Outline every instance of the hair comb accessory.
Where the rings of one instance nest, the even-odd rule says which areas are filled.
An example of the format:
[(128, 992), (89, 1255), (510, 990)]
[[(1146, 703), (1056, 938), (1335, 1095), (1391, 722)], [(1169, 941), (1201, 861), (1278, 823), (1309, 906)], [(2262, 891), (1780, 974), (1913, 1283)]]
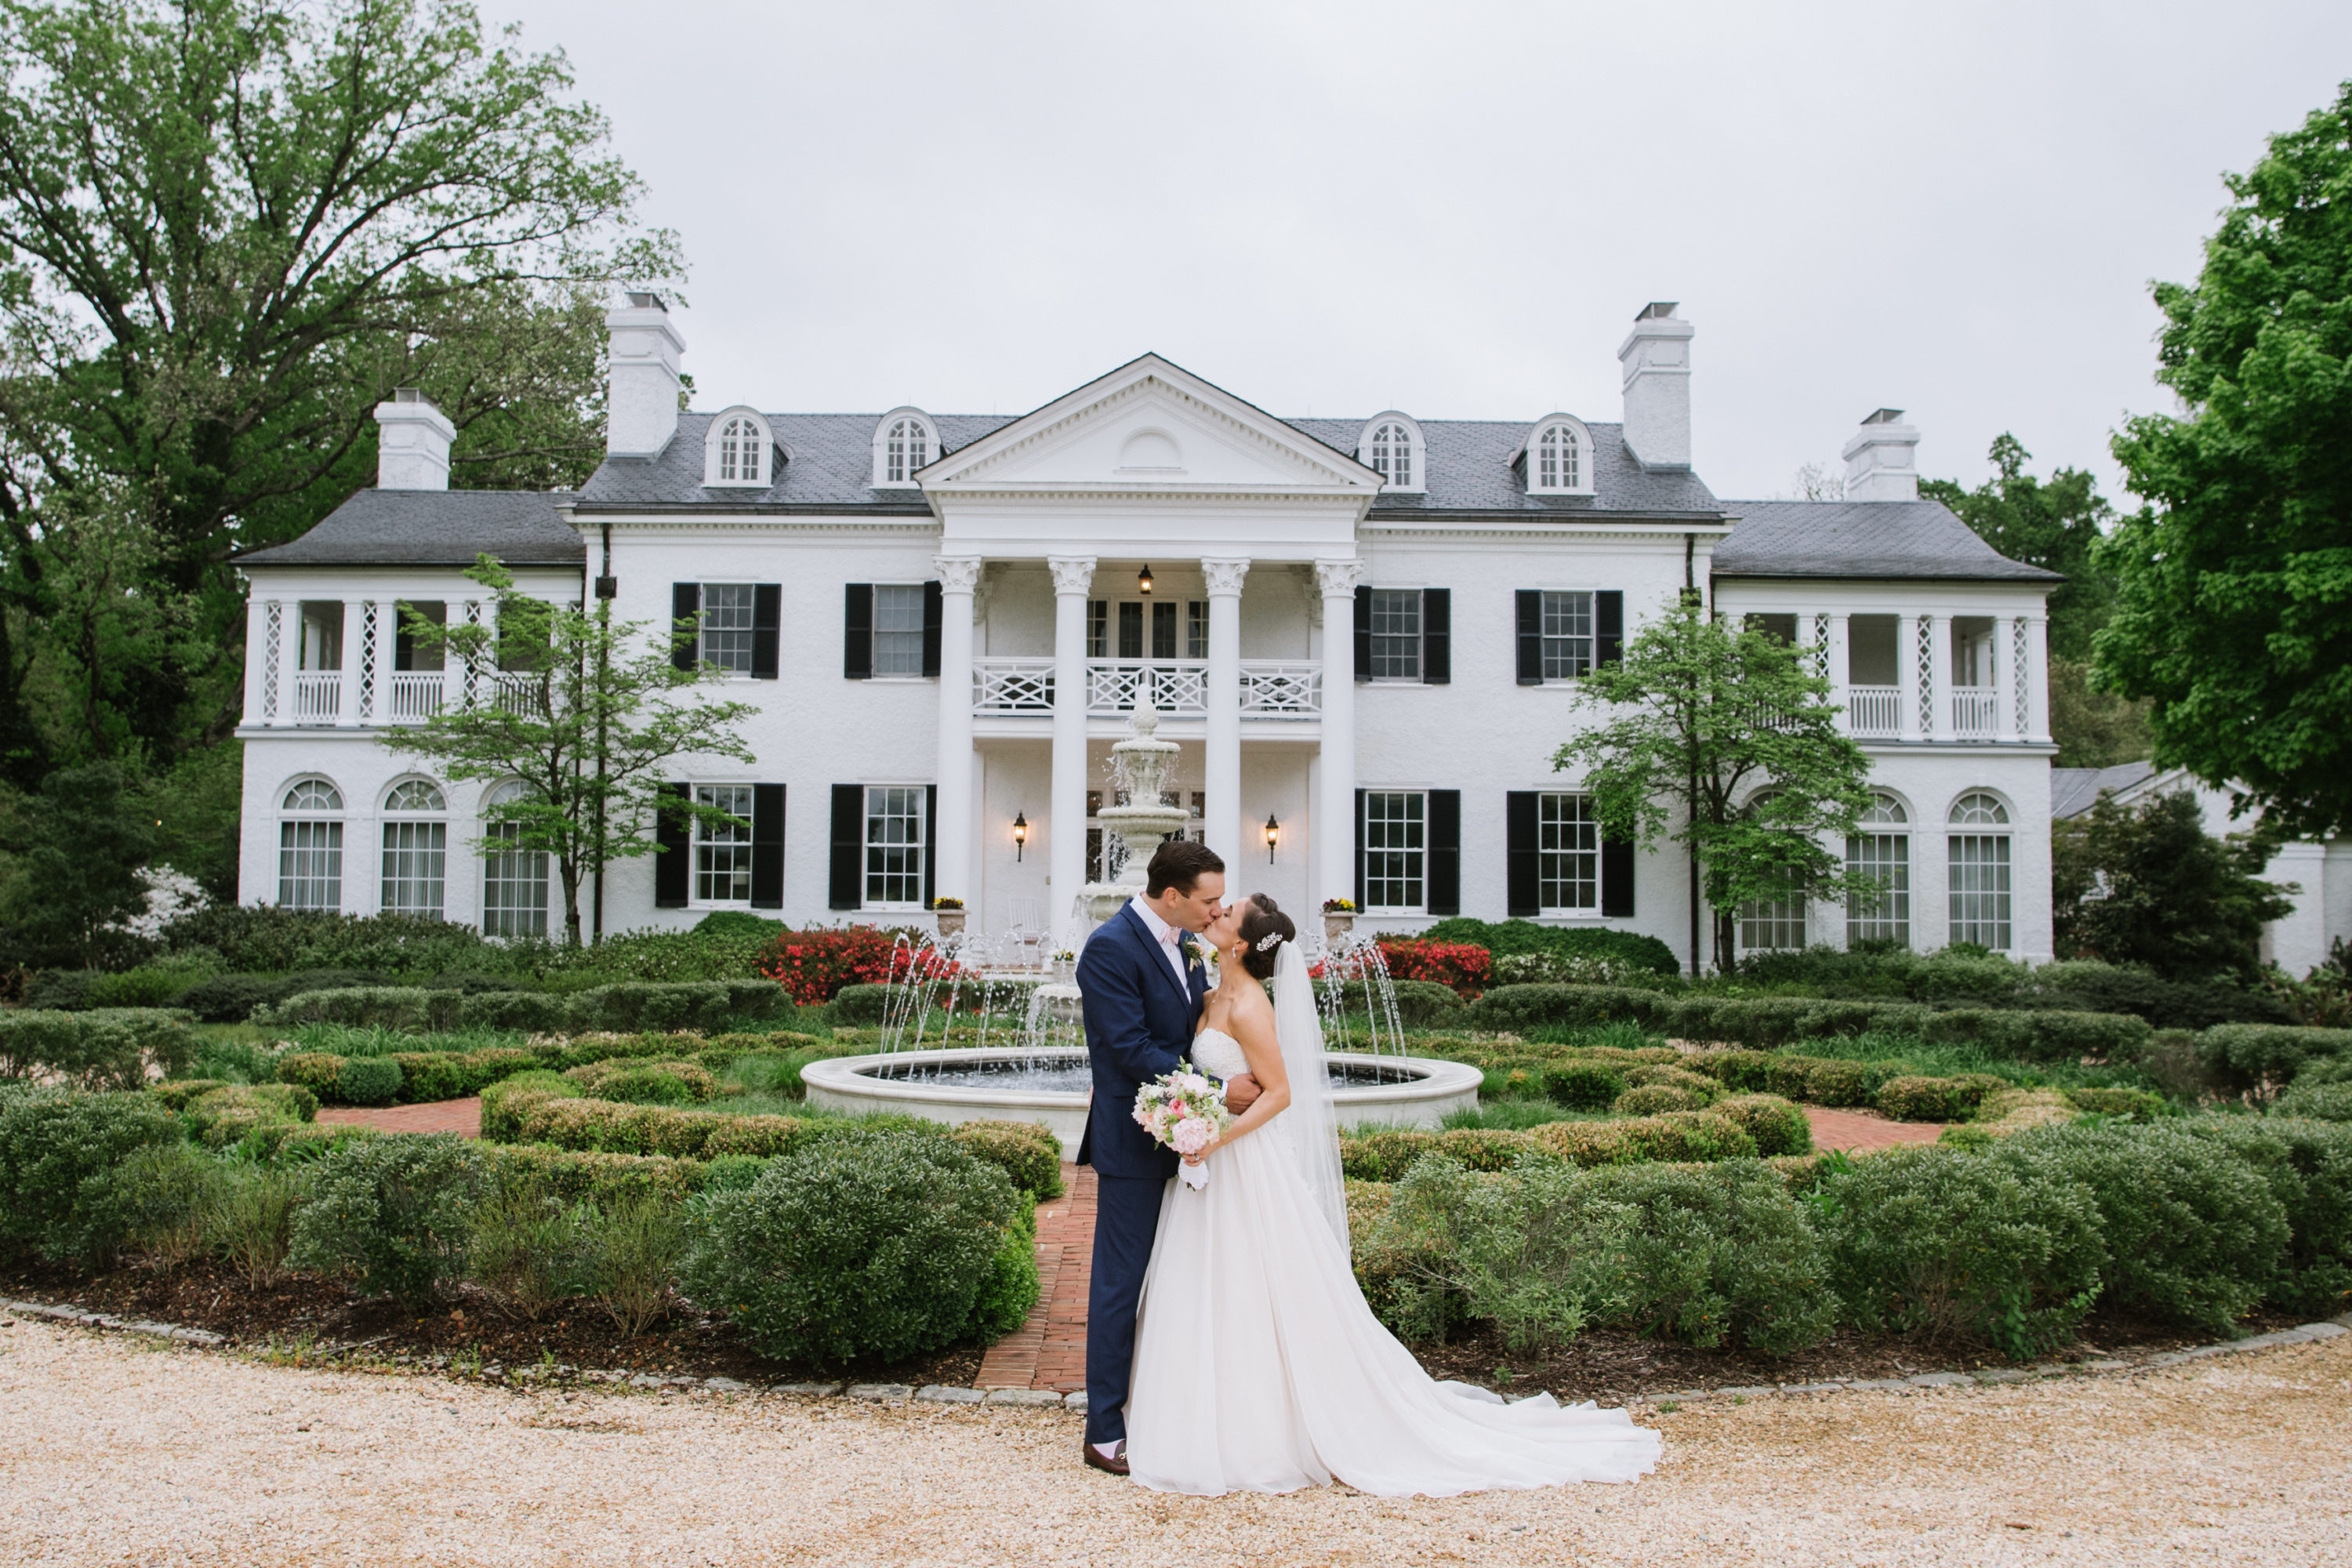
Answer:
[(1270, 932), (1255, 943), (1255, 950), (1262, 952), (1270, 950), (1280, 942), (1283, 939), (1279, 931)]

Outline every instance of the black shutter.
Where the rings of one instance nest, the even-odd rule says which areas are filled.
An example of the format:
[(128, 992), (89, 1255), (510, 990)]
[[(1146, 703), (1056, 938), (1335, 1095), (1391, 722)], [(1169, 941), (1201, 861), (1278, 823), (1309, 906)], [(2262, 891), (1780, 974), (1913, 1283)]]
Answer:
[[(698, 622), (700, 584), (697, 583), (675, 583), (673, 586), (672, 633), (678, 633), (677, 622)], [(677, 636), (672, 646), (672, 662), (677, 668), (687, 671), (695, 668), (698, 661), (698, 632), (689, 627), (683, 635)]]
[(1633, 841), (1611, 839), (1603, 837), (1601, 847), (1601, 913), (1606, 917), (1632, 917), (1634, 913), (1634, 846)]
[(828, 908), (853, 911), (862, 906), (865, 825), (865, 786), (856, 784), (838, 784), (832, 785)]
[(782, 909), (783, 899), (786, 786), (780, 784), (760, 784), (753, 785), (752, 847), (751, 890), (751, 904), (759, 909)]
[(937, 581), (924, 583), (923, 671), (924, 677), (936, 678), (940, 672), (943, 629), (943, 598), (942, 584)]
[(1540, 685), (1543, 679), (1542, 650), (1542, 593), (1536, 590), (1518, 590), (1515, 594), (1517, 666), (1517, 684), (1523, 686)]
[(1457, 790), (1433, 790), (1427, 792), (1427, 858), (1425, 869), (1425, 910), (1431, 916), (1450, 917), (1461, 913), (1461, 792)]
[(1621, 658), (1624, 626), (1622, 591), (1601, 591), (1595, 594), (1595, 665), (1618, 662)]
[(1507, 915), (1511, 918), (1534, 917), (1540, 914), (1539, 797), (1538, 792), (1507, 792), (1506, 816), (1507, 836)]
[(846, 584), (845, 589), (845, 635), (844, 676), (849, 679), (866, 679), (872, 677), (874, 610), (872, 584)]
[(753, 636), (751, 673), (754, 679), (774, 679), (779, 678), (781, 598), (781, 585), (762, 584), (755, 586)]
[(1423, 591), (1423, 683), (1427, 684), (1449, 684), (1451, 678), (1450, 640), (1450, 589), (1432, 589)]
[(689, 785), (685, 783), (662, 784), (656, 804), (655, 873), (655, 900), (656, 908), (685, 908), (688, 905), (691, 877), (691, 819), (682, 812), (667, 808), (670, 801), (683, 802), (689, 798)]
[[(922, 906), (929, 909), (938, 893), (935, 888), (938, 787), (935, 784), (927, 786), (924, 825)], [(950, 897), (964, 897), (962, 889), (957, 889)]]
[[(1353, 641), (1354, 678), (1358, 682), (1372, 679), (1371, 605), (1372, 590), (1367, 586), (1360, 586), (1355, 590), (1353, 612)], [(1329, 632), (1327, 627), (1327, 647)]]

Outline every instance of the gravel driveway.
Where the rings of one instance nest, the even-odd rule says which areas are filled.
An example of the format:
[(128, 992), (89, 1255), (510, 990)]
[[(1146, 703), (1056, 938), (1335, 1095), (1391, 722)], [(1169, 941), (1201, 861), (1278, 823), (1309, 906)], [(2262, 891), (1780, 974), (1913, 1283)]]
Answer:
[(2203, 1362), (2148, 1376), (1975, 1389), (1784, 1396), (1659, 1415), (1667, 1456), (1659, 1475), (1640, 1484), (1399, 1503), (1332, 1490), (1280, 1499), (1170, 1500), (1077, 1467), (1078, 1421), (1064, 1412), (925, 1406), (878, 1408), (778, 1395), (514, 1393), (425, 1378), (302, 1371), (22, 1321), (0, 1331), (0, 1562), (52, 1564), (733, 1564), (1360, 1563), (1939, 1564), (2352, 1562), (2352, 1337)]

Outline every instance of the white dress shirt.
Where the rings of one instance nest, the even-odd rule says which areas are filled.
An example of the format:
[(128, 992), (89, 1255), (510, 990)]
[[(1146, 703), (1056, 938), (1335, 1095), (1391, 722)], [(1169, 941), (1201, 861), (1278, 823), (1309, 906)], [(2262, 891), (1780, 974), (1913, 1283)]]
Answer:
[(1189, 996), (1189, 974), (1186, 956), (1181, 945), (1181, 932), (1160, 917), (1141, 896), (1131, 900), (1131, 907), (1137, 911), (1154, 938), (1160, 945), (1173, 970), (1180, 986)]

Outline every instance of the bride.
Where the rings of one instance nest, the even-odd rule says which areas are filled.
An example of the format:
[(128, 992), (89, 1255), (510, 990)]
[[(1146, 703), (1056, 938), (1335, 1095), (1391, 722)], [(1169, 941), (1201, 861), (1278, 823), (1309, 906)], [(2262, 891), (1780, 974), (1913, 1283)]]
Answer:
[(1440, 1495), (1584, 1481), (1630, 1481), (1655, 1467), (1660, 1439), (1618, 1410), (1559, 1405), (1545, 1394), (1507, 1405), (1465, 1384), (1434, 1382), (1370, 1310), (1352, 1274), (1335, 1122), (1312, 984), (1291, 920), (1261, 894), (1231, 907), (1202, 933), (1217, 949), (1223, 980), (1207, 1000), (1191, 1059), (1202, 1071), (1223, 1079), (1248, 1071), (1264, 1092), (1202, 1155), (1210, 1179), (1202, 1190), (1169, 1181), (1143, 1290), (1127, 1426), (1132, 1479), (1157, 1490), (1213, 1495), (1236, 1490), (1279, 1492), (1339, 1480), (1370, 1495)]

